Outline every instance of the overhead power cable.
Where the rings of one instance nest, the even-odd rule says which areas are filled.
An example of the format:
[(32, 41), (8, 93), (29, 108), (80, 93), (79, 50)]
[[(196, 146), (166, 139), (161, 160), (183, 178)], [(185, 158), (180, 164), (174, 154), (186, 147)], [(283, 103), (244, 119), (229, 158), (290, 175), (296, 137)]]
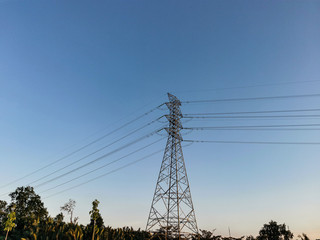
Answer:
[(226, 119), (233, 118), (231, 119), (242, 118), (249, 118), (247, 119), (254, 118), (301, 118), (306, 117), (304, 118), (316, 117), (320, 117), (320, 115), (272, 115), (254, 116), (250, 115), (248, 116), (185, 116), (182, 118), (193, 119)]
[(233, 87), (226, 87), (222, 88), (206, 89), (190, 90), (186, 90), (176, 91), (177, 93), (192, 92), (202, 92), (219, 91), (223, 90), (242, 89), (259, 87), (265, 87), (274, 86), (285, 85), (296, 84), (315, 83), (320, 82), (320, 80), (309, 80), (305, 81), (300, 81), (282, 82), (272, 83), (264, 84), (252, 85)]
[[(79, 184), (63, 190), (59, 192), (53, 194), (43, 198), (44, 199), (46, 199), (55, 196), (64, 192), (69, 191), (86, 184), (101, 178), (111, 174), (117, 172), (121, 170), (137, 163), (159, 153), (164, 151), (165, 149), (163, 148), (159, 150), (145, 156), (129, 163), (124, 165), (120, 167), (110, 171), (104, 174), (98, 176), (94, 178), (88, 180)], [(185, 148), (193, 144), (192, 143), (191, 141), (190, 143), (183, 146)]]
[(265, 125), (247, 126), (225, 126), (207, 127), (185, 127), (182, 129), (193, 130), (211, 130), (216, 129), (231, 128), (229, 129), (236, 128), (270, 128), (287, 127), (298, 127), (315, 126), (320, 126), (320, 124), (288, 124), (286, 125)]
[(119, 158), (101, 166), (81, 175), (71, 179), (67, 181), (50, 188), (47, 189), (39, 193), (43, 193), (57, 188), (71, 182), (80, 178), (88, 175), (96, 171), (101, 170), (101, 169), (111, 165), (112, 164), (117, 162), (134, 154), (151, 146), (155, 144), (164, 139), (165, 138), (161, 138), (156, 141), (149, 144), (134, 151), (130, 152), (130, 153), (123, 156)]
[(122, 129), (127, 126), (144, 117), (158, 109), (165, 104), (162, 104), (152, 109), (128, 122), (100, 137), (87, 144), (68, 154), (44, 166), (21, 177), (8, 183), (1, 186), (0, 187), (1, 188), (11, 185), (37, 173), (61, 161), (69, 157), (94, 144), (95, 143), (96, 143), (108, 136)]
[(275, 142), (261, 141), (263, 142), (255, 141), (227, 141), (209, 140), (184, 140), (184, 142), (199, 143), (212, 143), (231, 144), (262, 144), (281, 145), (320, 145), (320, 142)]
[[(35, 187), (39, 187), (43, 185), (45, 185), (49, 183), (67, 175), (81, 169), (94, 163), (102, 159), (119, 151), (136, 143), (154, 135), (155, 134), (156, 134), (162, 130), (164, 129), (162, 128), (160, 129), (159, 129), (133, 141), (123, 146), (105, 154), (87, 163), (80, 166), (65, 173), (53, 178), (46, 181), (42, 183), (35, 186)], [(0, 196), (4, 196), (10, 193), (11, 192), (7, 192), (0, 195)], [(30, 186), (30, 184), (27, 184), (27, 186)]]
[(103, 155), (89, 162), (71, 170), (67, 172), (55, 177), (48, 180), (35, 186), (35, 187), (39, 187), (47, 184), (63, 177), (81, 169), (90, 165), (107, 157), (113, 154), (130, 146), (140, 141), (149, 137), (150, 137), (163, 129), (164, 128), (161, 128), (135, 140), (114, 150)]
[(240, 114), (252, 114), (269, 113), (281, 113), (298, 112), (305, 112), (316, 111), (320, 111), (320, 109), (293, 109), (291, 110), (276, 110), (258, 111), (249, 111), (231, 112), (224, 112), (206, 113), (198, 113), (190, 114), (186, 113), (188, 114), (183, 114), (184, 117), (188, 116), (201, 115), (223, 115)]
[(263, 100), (280, 99), (284, 99), (297, 98), (316, 97), (320, 97), (320, 94), (305, 94), (303, 95), (294, 95), (278, 96), (262, 97), (244, 98), (239, 98), (221, 99), (214, 99), (202, 100), (184, 101), (180, 102), (183, 103), (187, 103), (185, 104), (194, 103), (211, 103), (222, 102), (241, 101), (246, 101), (259, 100)]
[(146, 124), (139, 128), (112, 142), (102, 147), (95, 151), (90, 153), (83, 157), (64, 166), (38, 179), (27, 184), (28, 185), (33, 185), (33, 184), (51, 176), (56, 173), (67, 168), (97, 153), (105, 149), (126, 138), (143, 129), (151, 125), (156, 122), (164, 116), (162, 116)]
[(124, 165), (120, 167), (110, 171), (104, 174), (100, 175), (96, 177), (86, 181), (79, 184), (63, 190), (59, 192), (55, 193), (44, 198), (45, 199), (49, 198), (67, 191), (72, 190), (83, 185), (91, 182), (103, 177), (121, 170), (139, 162), (150, 157), (159, 153), (163, 151), (165, 149), (161, 149), (145, 156), (134, 161)]
[[(320, 128), (218, 128), (216, 129), (211, 129), (209, 130), (226, 131), (319, 131), (320, 129)], [(184, 135), (186, 135), (185, 133)]]

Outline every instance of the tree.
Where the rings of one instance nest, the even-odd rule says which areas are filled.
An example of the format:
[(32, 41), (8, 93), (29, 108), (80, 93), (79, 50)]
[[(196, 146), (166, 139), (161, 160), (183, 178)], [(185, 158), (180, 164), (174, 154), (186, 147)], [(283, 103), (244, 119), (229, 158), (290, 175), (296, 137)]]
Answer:
[(1, 226), (3, 222), (4, 224), (5, 219), (7, 216), (7, 202), (2, 200), (0, 200), (0, 233), (2, 229)]
[(201, 234), (200, 239), (207, 240), (211, 240), (213, 235), (213, 232), (205, 230), (202, 230), (200, 229)]
[(94, 240), (95, 230), (96, 224), (97, 226), (97, 222), (99, 219), (98, 227), (100, 227), (100, 229), (103, 225), (103, 220), (99, 212), (98, 206), (100, 202), (97, 199), (92, 202), (92, 210), (89, 212), (91, 220), (91, 223), (93, 223), (93, 227), (92, 240)]
[(278, 225), (276, 221), (272, 221), (272, 219), (268, 224), (264, 224), (263, 228), (261, 229), (259, 233), (258, 240), (289, 240), (293, 238), (293, 235), (291, 231), (287, 229), (285, 224), (280, 224)]
[(76, 203), (76, 201), (71, 199), (68, 199), (70, 200), (66, 203), (60, 208), (62, 212), (63, 211), (67, 212), (70, 216), (70, 222), (72, 225), (73, 221), (73, 213)]
[(15, 192), (10, 193), (9, 195), (11, 198), (11, 203), (9, 206), (9, 210), (15, 205), (16, 221), (18, 230), (22, 230), (25, 228), (30, 230), (34, 221), (41, 221), (45, 220), (48, 214), (47, 210), (44, 206), (43, 202), (41, 200), (40, 196), (35, 193), (33, 187), (27, 186), (29, 187), (18, 187)]
[(249, 236), (248, 237), (247, 235), (246, 240), (255, 240), (256, 238), (251, 235)]
[(63, 213), (59, 213), (59, 215), (58, 213), (54, 219), (54, 223), (55, 222), (59, 224), (63, 222), (64, 217)]
[(9, 231), (10, 231), (16, 226), (14, 222), (16, 219), (16, 213), (14, 211), (14, 206), (11, 212), (8, 214), (7, 219), (5, 223), (5, 228), (3, 229), (7, 232), (6, 235), (5, 240), (7, 240), (8, 235)]
[(301, 234), (303, 235), (298, 235), (298, 239), (299, 238), (302, 240), (310, 240), (308, 236), (304, 233)]

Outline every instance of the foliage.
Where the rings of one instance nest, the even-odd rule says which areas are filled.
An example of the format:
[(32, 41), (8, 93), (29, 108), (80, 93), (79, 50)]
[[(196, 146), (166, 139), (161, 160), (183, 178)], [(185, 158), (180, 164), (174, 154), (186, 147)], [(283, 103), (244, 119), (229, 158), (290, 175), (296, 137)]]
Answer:
[[(14, 192), (10, 194), (12, 202), (8, 205), (5, 201), (0, 201), (0, 229), (0, 240), (4, 240), (7, 232), (10, 231), (8, 240), (87, 240), (91, 239), (100, 240), (165, 240), (165, 228), (160, 229), (155, 233), (150, 233), (139, 229), (135, 230), (130, 227), (117, 228), (105, 227), (102, 217), (98, 208), (99, 204), (98, 200), (92, 201), (92, 210), (89, 212), (90, 216), (90, 223), (87, 225), (78, 224), (72, 217), (76, 202), (71, 199), (65, 205), (61, 207), (61, 211), (66, 211), (70, 216), (70, 223), (65, 223), (63, 213), (60, 213), (54, 217), (50, 217), (39, 196), (34, 191), (32, 187), (20, 187)], [(201, 230), (198, 234), (191, 236), (195, 240), (291, 240), (294, 236), (287, 228), (285, 224), (278, 224), (274, 221), (271, 221), (262, 227), (257, 237), (251, 236), (237, 238), (231, 237), (223, 237), (219, 235), (214, 235), (214, 231)], [(298, 235), (298, 240), (310, 240), (306, 234)], [(167, 240), (175, 240), (176, 238), (169, 234)], [(18, 226), (14, 229), (16, 223)]]
[(73, 221), (73, 213), (76, 203), (76, 201), (71, 199), (69, 199), (69, 201), (63, 205), (60, 209), (62, 211), (63, 211), (67, 212), (70, 216), (70, 222), (72, 225)]
[(28, 186), (29, 187), (18, 187), (15, 191), (8, 195), (11, 197), (11, 203), (8, 208), (11, 209), (14, 205), (16, 214), (17, 222), (16, 220), (17, 226), (17, 230), (22, 231), (25, 229), (31, 229), (34, 221), (44, 221), (47, 217), (48, 213), (41, 200), (40, 196), (35, 193), (33, 188)]
[[(7, 217), (7, 202), (5, 201), (0, 200), (0, 223), (3, 223), (4, 223)], [(4, 228), (3, 224), (1, 224), (0, 227), (0, 232), (4, 230)]]
[(201, 235), (201, 239), (207, 240), (208, 239), (212, 239), (213, 234), (214, 233), (206, 230), (201, 230), (200, 228)]
[(285, 224), (280, 224), (278, 225), (276, 221), (271, 221), (267, 224), (264, 224), (263, 228), (261, 229), (259, 233), (258, 240), (289, 240), (293, 238), (293, 235), (289, 229), (288, 231)]
[(92, 202), (92, 210), (89, 212), (90, 216), (91, 223), (89, 224), (93, 224), (92, 223), (96, 222), (96, 225), (100, 228), (104, 225), (103, 220), (99, 211), (98, 206), (100, 202), (97, 199)]
[[(92, 209), (89, 213), (90, 215), (91, 223), (93, 223), (92, 232), (92, 240), (94, 240), (95, 235), (96, 231), (98, 234), (99, 230), (99, 226), (101, 228), (103, 225), (103, 221), (101, 216), (99, 212), (98, 206), (100, 202), (97, 199), (92, 202)], [(96, 228), (96, 223), (98, 219), (100, 220), (98, 228)]]
[(64, 218), (64, 217), (63, 213), (61, 213), (57, 214), (57, 215), (54, 219), (54, 221), (58, 223), (62, 223)]
[(9, 213), (6, 221), (5, 222), (5, 226), (4, 230), (6, 231), (10, 231), (16, 226), (14, 222), (16, 219), (16, 215), (14, 211), (13, 211)]
[(17, 225), (13, 222), (16, 220), (16, 214), (13, 209), (9, 214), (8, 214), (6, 222), (5, 220), (5, 225), (4, 229), (7, 233), (6, 234), (6, 239), (7, 239), (9, 232), (13, 230), (12, 229)]
[(310, 240), (310, 238), (304, 233), (301, 234), (303, 235), (298, 235), (298, 238), (302, 240)]

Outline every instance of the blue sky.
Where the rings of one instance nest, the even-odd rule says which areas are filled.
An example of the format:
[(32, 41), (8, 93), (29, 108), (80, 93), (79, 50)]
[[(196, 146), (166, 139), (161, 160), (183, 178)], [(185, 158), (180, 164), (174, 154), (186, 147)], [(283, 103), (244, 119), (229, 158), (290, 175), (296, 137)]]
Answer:
[[(170, 91), (182, 100), (215, 99), (290, 95), (319, 93), (320, 85), (320, 3), (316, 1), (97, 1), (24, 1), (9, 0), (0, 2), (0, 136), (1, 186), (57, 159), (167, 100), (165, 94)], [(262, 225), (272, 219), (281, 223), (285, 222), (296, 235), (304, 232), (314, 239), (319, 237), (320, 186), (318, 146), (252, 145), (228, 144), (194, 144), (183, 149), (198, 223), (200, 229), (216, 229), (217, 234), (228, 235), (228, 226), (234, 236), (257, 234)], [(44, 199), (51, 215), (58, 214), (60, 206), (70, 198), (77, 200), (76, 214), (82, 223), (88, 222), (91, 203), (96, 197), (101, 203), (101, 210), (106, 224), (116, 227), (127, 225), (137, 228), (145, 226), (162, 157), (161, 153), (127, 168), (78, 188)], [(319, 108), (319, 98), (297, 98), (283, 100), (232, 102), (209, 104), (186, 104), (182, 106), (183, 113), (191, 113)], [(319, 141), (318, 131), (271, 132), (215, 131), (186, 133), (185, 139), (264, 141)], [(1, 193), (12, 191), (18, 186), (29, 183), (81, 157), (166, 113), (164, 108), (78, 154), (17, 183), (1, 189)], [(221, 120), (184, 122), (186, 126), (202, 126), (286, 124), (319, 123), (318, 118), (297, 120)], [(87, 176), (70, 184), (40, 195), (44, 197), (91, 178)], [(161, 122), (144, 129), (139, 135), (131, 136), (128, 142), (159, 127)], [(165, 143), (165, 139), (144, 152), (141, 156), (163, 148)], [(81, 170), (85, 172), (109, 161), (105, 159), (97, 165)], [(157, 140), (162, 136), (153, 136), (140, 145)], [(137, 160), (136, 156), (123, 160), (122, 164)], [(101, 169), (100, 174), (116, 168), (117, 166)], [(121, 151), (111, 159), (121, 157), (125, 152)], [(125, 151), (135, 150), (136, 145)]]

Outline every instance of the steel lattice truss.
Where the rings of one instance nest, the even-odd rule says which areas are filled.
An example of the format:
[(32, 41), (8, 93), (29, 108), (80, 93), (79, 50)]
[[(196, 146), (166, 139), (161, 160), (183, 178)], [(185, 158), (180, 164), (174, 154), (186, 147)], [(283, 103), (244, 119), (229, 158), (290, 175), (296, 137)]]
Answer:
[(181, 144), (182, 138), (180, 134), (180, 130), (182, 127), (180, 120), (182, 116), (180, 108), (181, 104), (179, 100), (174, 96), (168, 93), (169, 101), (166, 105), (169, 108), (170, 114), (166, 116), (169, 122), (169, 128), (166, 129), (168, 133), (168, 138), (163, 158), (150, 211), (146, 229), (148, 231), (155, 231), (160, 229), (164, 230), (167, 236), (180, 237), (180, 235), (188, 233), (198, 233), (198, 229), (189, 186), (186, 169), (183, 156)]

